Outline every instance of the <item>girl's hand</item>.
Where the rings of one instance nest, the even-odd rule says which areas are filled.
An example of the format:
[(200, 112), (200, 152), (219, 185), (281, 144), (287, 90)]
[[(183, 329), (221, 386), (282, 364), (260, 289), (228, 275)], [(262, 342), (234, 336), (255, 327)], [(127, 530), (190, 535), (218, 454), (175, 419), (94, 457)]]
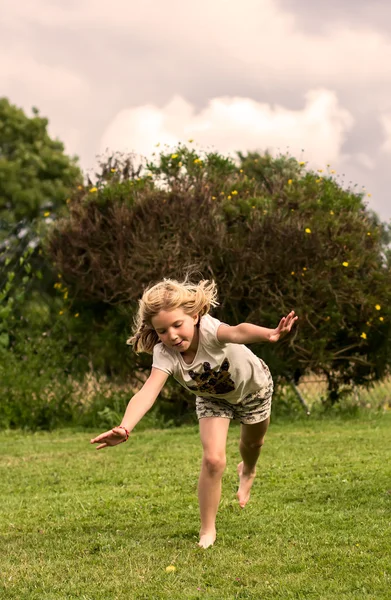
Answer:
[(299, 319), (292, 310), (286, 317), (282, 318), (278, 326), (268, 340), (271, 342), (276, 342), (290, 332), (293, 325)]
[(101, 444), (97, 446), (97, 450), (110, 446), (114, 446), (126, 441), (128, 436), (124, 428), (116, 427), (111, 430), (101, 434), (95, 438), (90, 440), (90, 444), (99, 443)]

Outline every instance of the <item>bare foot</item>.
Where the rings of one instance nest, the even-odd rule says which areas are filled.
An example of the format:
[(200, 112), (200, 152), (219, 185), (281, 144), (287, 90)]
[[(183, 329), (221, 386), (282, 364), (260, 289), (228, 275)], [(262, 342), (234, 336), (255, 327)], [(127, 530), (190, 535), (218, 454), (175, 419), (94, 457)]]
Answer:
[(243, 474), (243, 462), (238, 464), (237, 470), (239, 477), (240, 482), (238, 491), (237, 495), (241, 508), (244, 508), (250, 498), (250, 492), (255, 476), (255, 470), (249, 474)]
[(198, 546), (205, 549), (213, 545), (216, 539), (216, 532), (215, 530), (213, 531), (204, 533), (200, 532), (200, 540), (198, 544)]

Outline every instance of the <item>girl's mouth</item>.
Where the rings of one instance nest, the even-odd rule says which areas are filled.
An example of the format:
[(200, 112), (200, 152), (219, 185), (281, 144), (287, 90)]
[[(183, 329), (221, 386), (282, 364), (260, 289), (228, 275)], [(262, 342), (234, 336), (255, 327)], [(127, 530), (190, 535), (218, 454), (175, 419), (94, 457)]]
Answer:
[(183, 340), (177, 344), (174, 345), (177, 347), (181, 347), (183, 343)]

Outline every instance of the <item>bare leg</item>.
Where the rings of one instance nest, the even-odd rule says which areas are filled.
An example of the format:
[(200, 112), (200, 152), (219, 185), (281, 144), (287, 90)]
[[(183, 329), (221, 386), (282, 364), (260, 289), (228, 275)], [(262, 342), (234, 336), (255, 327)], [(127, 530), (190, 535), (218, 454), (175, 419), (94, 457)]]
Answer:
[(205, 548), (212, 546), (216, 538), (216, 529), (215, 522), (221, 495), (221, 482), (226, 463), (225, 449), (230, 419), (219, 417), (200, 418), (200, 434), (203, 447), (203, 455), (201, 472), (199, 477), (198, 494), (200, 510), (201, 524), (199, 546)]
[(250, 492), (256, 473), (256, 464), (260, 454), (266, 432), (270, 422), (270, 418), (259, 423), (247, 425), (241, 425), (240, 452), (243, 460), (238, 464), (238, 473), (240, 482), (237, 494), (240, 506), (244, 508), (250, 497)]

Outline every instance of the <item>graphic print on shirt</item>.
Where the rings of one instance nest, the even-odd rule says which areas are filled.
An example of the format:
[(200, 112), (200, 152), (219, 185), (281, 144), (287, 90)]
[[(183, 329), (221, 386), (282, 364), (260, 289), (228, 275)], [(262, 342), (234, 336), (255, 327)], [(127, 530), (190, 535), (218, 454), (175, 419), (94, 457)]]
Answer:
[(229, 393), (235, 389), (235, 385), (230, 375), (229, 370), (230, 365), (228, 359), (225, 359), (220, 368), (212, 369), (210, 363), (206, 362), (203, 363), (203, 373), (197, 373), (191, 370), (189, 374), (196, 385), (195, 386), (187, 385), (188, 389), (199, 392), (220, 395)]

